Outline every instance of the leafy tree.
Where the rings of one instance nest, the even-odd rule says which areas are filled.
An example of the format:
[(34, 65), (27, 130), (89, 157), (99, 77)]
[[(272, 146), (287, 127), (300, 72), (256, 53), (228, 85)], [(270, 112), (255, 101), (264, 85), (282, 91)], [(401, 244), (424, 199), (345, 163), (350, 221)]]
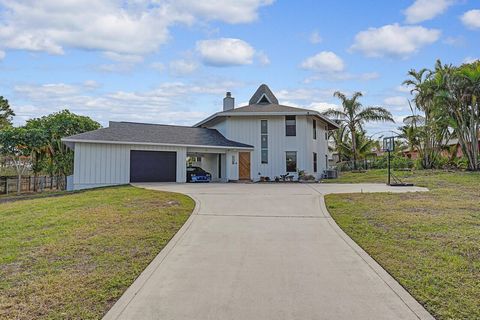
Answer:
[(0, 130), (10, 127), (12, 123), (12, 117), (16, 115), (15, 114), (13, 110), (11, 108), (7, 99), (6, 99), (2, 96), (0, 96)]
[[(403, 120), (408, 121), (413, 131), (416, 135), (417, 143), (415, 147), (419, 153), (422, 167), (426, 169), (430, 169), (434, 167), (440, 155), (440, 152), (443, 146), (450, 137), (449, 124), (449, 117), (442, 111), (443, 107), (442, 101), (437, 98), (438, 84), (435, 78), (435, 72), (424, 68), (418, 71), (413, 69), (408, 72), (409, 78), (402, 83), (412, 87), (411, 93), (415, 96), (412, 100), (414, 103), (414, 109), (410, 103), (412, 115)], [(417, 114), (418, 111), (423, 114)]]
[(469, 64), (465, 64), (459, 67), (455, 67), (450, 65), (444, 65), (438, 60), (435, 67), (435, 79), (437, 86), (436, 98), (441, 102), (443, 107), (440, 113), (447, 114), (450, 118), (450, 124), (453, 128), (459, 140), (463, 153), (468, 161), (468, 170), (480, 170), (479, 146), (480, 132), (480, 61)]
[(39, 149), (39, 156), (47, 158), (47, 162), (46, 168), (51, 175), (56, 174), (67, 176), (73, 172), (73, 152), (62, 143), (61, 139), (65, 137), (93, 130), (100, 128), (100, 124), (88, 117), (74, 114), (67, 110), (62, 111), (38, 118), (27, 120), (25, 127), (28, 129), (39, 129), (43, 131), (48, 138), (48, 148)]
[(20, 193), (21, 179), (27, 169), (31, 167), (32, 161), (32, 155), (39, 149), (44, 147), (48, 142), (47, 138), (42, 130), (36, 129), (29, 129), (13, 127), (0, 131), (0, 152), (14, 167), (17, 174), (17, 192)]
[[(356, 142), (353, 144), (351, 139), (352, 138), (348, 137), (338, 145), (338, 152), (343, 156), (345, 160), (354, 160), (356, 155), (358, 159), (364, 159), (375, 154), (372, 150), (376, 148), (376, 144), (377, 142), (369, 138), (364, 131), (359, 131), (355, 136)], [(356, 145), (356, 153), (354, 153), (353, 148), (354, 144)]]
[(340, 161), (344, 161), (345, 159), (342, 153), (342, 148), (341, 150), (340, 145), (344, 142), (347, 137), (346, 136), (346, 128), (345, 124), (341, 123), (338, 123), (339, 127), (337, 130), (333, 130), (328, 132), (329, 143), (330, 142), (328, 147), (329, 151), (336, 151), (338, 155), (338, 160)]
[(362, 96), (362, 92), (356, 92), (349, 98), (344, 94), (338, 91), (335, 91), (334, 96), (340, 99), (342, 104), (342, 110), (330, 109), (323, 114), (335, 117), (341, 122), (344, 123), (350, 135), (352, 154), (352, 159), (354, 163), (354, 169), (357, 169), (356, 161), (360, 156), (357, 144), (358, 139), (357, 135), (364, 132), (363, 125), (368, 122), (375, 121), (389, 121), (394, 122), (392, 115), (389, 111), (382, 107), (363, 107), (361, 103), (357, 100)]

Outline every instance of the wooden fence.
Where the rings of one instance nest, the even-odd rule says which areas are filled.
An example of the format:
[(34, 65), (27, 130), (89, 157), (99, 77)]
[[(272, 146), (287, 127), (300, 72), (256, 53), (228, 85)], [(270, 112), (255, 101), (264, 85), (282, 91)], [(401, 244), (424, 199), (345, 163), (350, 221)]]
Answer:
[(47, 190), (65, 190), (66, 186), (66, 178), (62, 176), (37, 176), (36, 178), (33, 176), (25, 176), (21, 178), (20, 185), (20, 192), (18, 192), (18, 177), (0, 177), (0, 194), (20, 193), (41, 192)]

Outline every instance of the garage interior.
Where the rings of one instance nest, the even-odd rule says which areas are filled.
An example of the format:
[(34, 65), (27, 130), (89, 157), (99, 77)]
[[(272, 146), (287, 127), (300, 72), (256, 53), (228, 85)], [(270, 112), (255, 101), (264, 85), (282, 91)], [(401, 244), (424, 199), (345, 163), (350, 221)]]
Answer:
[(211, 174), (212, 178), (212, 182), (227, 182), (226, 173), (226, 153), (196, 152), (187, 152), (187, 161), (186, 165), (199, 167)]

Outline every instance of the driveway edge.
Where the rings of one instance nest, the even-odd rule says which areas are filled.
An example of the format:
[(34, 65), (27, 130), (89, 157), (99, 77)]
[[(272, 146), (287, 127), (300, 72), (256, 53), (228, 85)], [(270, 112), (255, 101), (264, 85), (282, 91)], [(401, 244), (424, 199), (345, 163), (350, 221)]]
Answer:
[(401, 285), (380, 265), (365, 251), (341, 229), (331, 216), (326, 206), (324, 194), (320, 194), (320, 208), (323, 214), (327, 219), (329, 224), (332, 228), (347, 244), (355, 253), (361, 257), (378, 276), (405, 304), (420, 320), (435, 320), (435, 318)]
[(134, 281), (121, 296), (104, 316), (102, 320), (111, 320), (119, 318), (123, 312), (156, 270), (160, 267), (162, 263), (190, 227), (197, 216), (201, 206), (201, 202), (198, 199), (191, 195), (186, 195), (194, 200), (195, 206), (190, 216), (184, 224), (150, 263)]

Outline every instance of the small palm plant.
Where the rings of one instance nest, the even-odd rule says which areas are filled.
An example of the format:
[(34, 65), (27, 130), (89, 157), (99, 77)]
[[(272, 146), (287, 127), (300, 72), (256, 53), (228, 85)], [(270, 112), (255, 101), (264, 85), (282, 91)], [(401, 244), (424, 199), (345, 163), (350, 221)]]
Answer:
[(340, 122), (344, 124), (350, 135), (352, 154), (352, 158), (354, 165), (354, 169), (357, 169), (356, 161), (360, 155), (357, 144), (358, 139), (357, 135), (363, 133), (364, 129), (363, 127), (365, 123), (375, 121), (385, 121), (394, 122), (392, 115), (389, 111), (382, 107), (365, 107), (357, 100), (364, 95), (360, 92), (356, 92), (349, 98), (343, 93), (336, 91), (333, 96), (340, 99), (342, 104), (342, 110), (338, 110), (332, 109), (328, 110), (324, 113), (326, 116), (335, 117)]

